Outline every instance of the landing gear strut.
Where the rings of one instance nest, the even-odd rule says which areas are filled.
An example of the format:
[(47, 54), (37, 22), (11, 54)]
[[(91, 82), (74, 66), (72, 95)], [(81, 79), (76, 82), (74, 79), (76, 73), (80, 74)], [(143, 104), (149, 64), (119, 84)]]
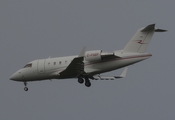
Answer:
[(24, 82), (25, 88), (24, 86), (24, 91), (28, 91), (27, 82)]

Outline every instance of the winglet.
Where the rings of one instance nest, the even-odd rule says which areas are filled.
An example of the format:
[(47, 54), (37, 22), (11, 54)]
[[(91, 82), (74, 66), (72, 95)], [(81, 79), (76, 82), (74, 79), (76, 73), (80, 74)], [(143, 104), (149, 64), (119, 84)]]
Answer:
[(85, 46), (84, 46), (80, 53), (78, 57), (84, 57), (85, 52), (86, 48)]
[(126, 67), (123, 71), (120, 76), (122, 78), (126, 77), (126, 75), (128, 68)]
[(120, 76), (115, 76), (113, 77), (117, 79), (118, 78), (122, 78), (126, 77), (126, 75), (128, 68), (126, 67), (123, 71)]

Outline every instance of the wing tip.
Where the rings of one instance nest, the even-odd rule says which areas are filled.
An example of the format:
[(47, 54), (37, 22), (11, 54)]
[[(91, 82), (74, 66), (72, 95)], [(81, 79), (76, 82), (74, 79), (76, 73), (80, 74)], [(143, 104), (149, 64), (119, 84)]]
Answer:
[(127, 66), (123, 71), (120, 76), (122, 78), (126, 77), (127, 72), (128, 68)]
[(84, 46), (80, 53), (78, 57), (84, 57), (85, 52), (86, 50), (86, 46)]

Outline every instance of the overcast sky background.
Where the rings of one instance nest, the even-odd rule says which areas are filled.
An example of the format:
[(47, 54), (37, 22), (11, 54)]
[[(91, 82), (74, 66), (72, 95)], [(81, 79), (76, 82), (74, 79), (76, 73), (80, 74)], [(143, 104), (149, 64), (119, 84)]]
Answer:
[[(175, 60), (175, 36), (175, 17), (174, 13), (175, 9), (175, 0), (95, 0), (7, 0), (1, 0), (0, 5), (0, 95), (0, 120), (49, 120), (53, 119), (62, 120), (148, 120), (171, 120), (175, 118), (175, 66), (174, 68)], [(23, 83), (11, 81), (9, 77), (16, 71), (32, 60), (42, 58), (72, 55), (79, 54), (84, 45), (89, 50), (99, 50), (110, 51), (122, 49), (130, 39), (137, 29), (148, 25), (156, 22), (156, 27), (170, 30), (165, 33), (155, 33), (149, 46), (147, 52), (152, 53), (153, 57), (129, 67), (127, 76), (126, 78), (113, 81), (92, 81), (92, 86), (89, 88), (79, 84), (76, 79), (46, 81), (32, 82), (28, 83), (29, 91), (25, 93)], [(109, 75), (119, 75), (123, 69), (107, 73)]]

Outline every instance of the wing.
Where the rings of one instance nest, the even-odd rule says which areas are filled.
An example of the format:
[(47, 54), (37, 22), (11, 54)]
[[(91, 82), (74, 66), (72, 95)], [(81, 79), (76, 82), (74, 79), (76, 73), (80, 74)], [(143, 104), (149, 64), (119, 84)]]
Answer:
[(71, 63), (70, 63), (66, 69), (59, 73), (59, 76), (62, 78), (68, 78), (75, 77), (79, 76), (79, 75), (84, 73), (84, 61), (83, 63), (84, 59), (85, 47), (84, 47), (78, 57), (74, 58)]
[(126, 67), (123, 71), (120, 76), (112, 76), (108, 77), (106, 76), (102, 76), (98, 75), (100, 76), (95, 76), (93, 77), (95, 81), (96, 80), (114, 80), (119, 78), (123, 78), (126, 77), (127, 69), (129, 68)]
[(63, 71), (60, 73), (59, 72), (60, 76), (61, 77), (67, 77), (65, 78), (75, 77), (79, 75), (84, 72), (84, 68), (83, 57), (76, 57), (78, 58), (74, 58), (67, 68)]

